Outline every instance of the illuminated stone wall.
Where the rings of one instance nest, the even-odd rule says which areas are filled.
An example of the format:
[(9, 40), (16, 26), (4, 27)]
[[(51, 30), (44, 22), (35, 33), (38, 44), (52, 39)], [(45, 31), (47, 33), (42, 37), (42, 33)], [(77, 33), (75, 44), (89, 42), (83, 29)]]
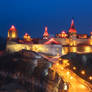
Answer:
[[(51, 45), (37, 44), (19, 44), (15, 42), (9, 41), (8, 40), (7, 45), (6, 47), (7, 51), (13, 52), (17, 52), (23, 49), (30, 50), (37, 52), (39, 52), (52, 55), (64, 55), (70, 52), (79, 53), (92, 53), (92, 46), (91, 45), (85, 46), (80, 46), (82, 45), (78, 46), (67, 46), (69, 47), (65, 46), (67, 47), (64, 46), (64, 47), (61, 45)], [(80, 42), (80, 44), (84, 43), (88, 43), (88, 39), (83, 39), (85, 40), (81, 39), (76, 39), (78, 40), (74, 40), (79, 44)], [(64, 39), (62, 42), (63, 44)]]
[(8, 42), (6, 48), (7, 51), (12, 52), (17, 52), (23, 49), (30, 50), (37, 52), (39, 52), (52, 55), (61, 55), (62, 50), (61, 52), (62, 49), (62, 46), (60, 45), (50, 45), (36, 44), (19, 44), (15, 42), (9, 41)]
[(82, 54), (85, 53), (92, 53), (92, 46), (72, 46), (68, 47), (62, 47), (62, 55), (65, 55), (69, 53), (70, 52)]
[(29, 46), (28, 46), (24, 44), (19, 44), (15, 42), (13, 42), (11, 41), (10, 43), (10, 40), (7, 44), (6, 49), (7, 51), (12, 52), (17, 52), (23, 49), (25, 49), (29, 50)]
[(49, 54), (56, 55), (61, 55), (62, 50), (61, 52), (62, 49), (62, 46), (60, 45), (47, 45), (39, 44), (35, 44), (31, 46), (31, 50), (38, 52)]

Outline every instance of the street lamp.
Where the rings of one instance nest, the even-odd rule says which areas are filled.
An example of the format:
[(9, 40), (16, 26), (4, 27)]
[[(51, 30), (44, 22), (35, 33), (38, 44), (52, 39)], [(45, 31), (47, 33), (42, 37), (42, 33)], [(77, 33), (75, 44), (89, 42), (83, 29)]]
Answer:
[(82, 70), (81, 73), (83, 75), (85, 75), (85, 70)]
[(68, 59), (64, 59), (63, 62), (63, 64), (66, 64), (70, 61)]
[(89, 80), (92, 80), (92, 76), (89, 76)]
[(67, 66), (71, 65), (69, 64), (71, 63), (67, 63)]
[(61, 66), (61, 70), (64, 70), (63, 66), (62, 68)]
[(71, 73), (68, 71), (67, 74), (68, 75)]
[(71, 75), (70, 79), (72, 80), (73, 78)]
[(76, 70), (76, 67), (74, 65), (73, 70)]
[(60, 63), (56, 63), (57, 67), (59, 64)]

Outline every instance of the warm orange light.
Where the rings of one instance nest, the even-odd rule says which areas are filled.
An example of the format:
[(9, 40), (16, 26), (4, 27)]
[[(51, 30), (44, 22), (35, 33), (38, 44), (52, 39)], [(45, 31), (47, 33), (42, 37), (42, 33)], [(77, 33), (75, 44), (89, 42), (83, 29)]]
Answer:
[(25, 41), (31, 41), (33, 39), (28, 35), (30, 34), (25, 33), (24, 38)]
[(77, 41), (73, 40), (70, 40), (69, 44), (71, 45), (69, 46), (76, 46), (77, 45)]
[(85, 75), (86, 71), (85, 73), (85, 70), (82, 70), (81, 73), (83, 75)]
[(69, 48), (70, 52), (77, 52), (77, 47), (71, 47)]
[(8, 31), (8, 37), (9, 39), (13, 39), (17, 38), (17, 33), (16, 29), (14, 25), (12, 25), (10, 29)]
[(84, 47), (86, 53), (87, 52), (91, 52), (91, 47), (87, 46), (88, 47)]
[(61, 67), (61, 71), (62, 70), (65, 68)]
[(92, 45), (92, 35), (91, 38), (89, 40), (89, 44)]
[(59, 58), (58, 60), (61, 61), (63, 59)]
[(13, 30), (15, 28), (13, 24), (11, 27)]
[(8, 31), (8, 33), (8, 39), (10, 36)]
[(64, 31), (63, 31), (59, 34), (57, 35), (61, 38), (66, 38), (67, 36), (66, 32)]
[(71, 73), (69, 71), (65, 74), (69, 75)]
[(14, 30), (12, 33), (12, 38), (16, 38), (16, 34)]
[(71, 63), (67, 63), (67, 66), (71, 65), (69, 64)]
[(92, 76), (89, 76), (89, 80), (92, 80)]
[(68, 53), (69, 51), (70, 50), (66, 47), (62, 47), (62, 55), (64, 55)]
[(79, 87), (84, 89), (85, 87), (85, 86), (81, 84), (80, 86), (79, 84)]
[(71, 75), (70, 79), (72, 80), (73, 78)]
[(66, 64), (70, 61), (68, 59), (64, 59), (63, 62), (65, 64)]
[(59, 64), (60, 63), (56, 63), (57, 67)]
[(76, 67), (73, 67), (73, 70), (76, 70)]

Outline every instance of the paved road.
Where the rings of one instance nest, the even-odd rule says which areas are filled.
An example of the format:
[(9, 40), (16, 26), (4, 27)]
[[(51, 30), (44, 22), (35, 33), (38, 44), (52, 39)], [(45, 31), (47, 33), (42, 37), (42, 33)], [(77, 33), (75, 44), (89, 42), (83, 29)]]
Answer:
[(59, 60), (55, 57), (51, 58), (49, 58), (43, 55), (43, 57), (44, 57), (49, 60), (49, 61), (54, 63), (52, 67), (53, 70), (56, 71), (59, 75), (60, 76), (64, 79), (63, 80), (69, 84), (69, 88), (68, 92), (92, 92), (92, 88), (91, 90), (92, 86), (92, 85), (86, 81), (84, 80), (80, 77), (74, 73), (74, 72), (67, 68), (66, 67), (64, 64), (59, 64), (58, 61), (57, 62), (56, 64), (55, 62), (56, 60)]
[(91, 84), (89, 85), (82, 79), (70, 70), (68, 69), (64, 69), (62, 65), (55, 64), (53, 67), (53, 71), (54, 70), (62, 77), (64, 81), (69, 83), (69, 92), (92, 92), (90, 88), (88, 87), (91, 86)]

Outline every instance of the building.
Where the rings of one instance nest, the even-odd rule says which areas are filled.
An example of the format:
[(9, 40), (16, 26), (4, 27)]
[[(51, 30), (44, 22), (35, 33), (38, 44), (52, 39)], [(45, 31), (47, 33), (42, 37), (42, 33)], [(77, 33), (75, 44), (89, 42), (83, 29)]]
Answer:
[(24, 41), (31, 42), (32, 40), (31, 36), (27, 33), (25, 33), (24, 38), (23, 36)]
[(14, 42), (15, 41), (11, 39), (17, 39), (18, 37), (17, 31), (15, 27), (12, 25), (10, 29), (8, 31), (8, 39), (6, 49), (9, 51), (15, 52), (19, 51), (23, 49), (30, 50), (37, 52), (53, 55), (60, 55), (67, 54), (69, 52), (85, 53), (87, 53), (92, 52), (92, 32), (91, 32), (89, 37), (87, 34), (78, 34), (76, 28), (75, 30), (74, 20), (72, 20), (71, 23), (70, 27), (68, 31), (69, 32), (62, 31), (62, 32), (57, 34), (56, 37), (50, 38), (49, 36), (48, 29), (49, 28), (45, 27), (44, 35), (43, 33), (43, 38), (41, 39), (37, 39), (31, 38), (31, 36), (30, 35), (26, 33), (23, 37), (23, 39), (19, 39), (18, 41)]
[(10, 40), (17, 39), (18, 38), (18, 34), (16, 29), (14, 25), (12, 25), (10, 29), (8, 31), (8, 39)]
[(72, 20), (71, 25), (69, 31), (69, 38), (74, 39), (77, 37), (77, 30), (75, 28), (74, 24), (74, 20)]
[(60, 34), (56, 34), (56, 37), (59, 38), (67, 38), (68, 36), (68, 34), (63, 30)]

